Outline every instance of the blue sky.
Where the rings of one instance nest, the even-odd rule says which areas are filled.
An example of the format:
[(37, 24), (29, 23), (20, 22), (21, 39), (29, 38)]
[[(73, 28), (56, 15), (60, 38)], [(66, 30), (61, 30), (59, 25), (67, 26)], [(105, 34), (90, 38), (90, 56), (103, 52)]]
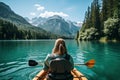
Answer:
[(30, 18), (37, 17), (41, 16), (39, 17), (49, 17), (53, 15), (59, 15), (65, 18), (66, 19), (68, 19), (72, 21), (81, 22), (84, 20), (84, 16), (85, 12), (86, 11), (88, 6), (90, 6), (90, 5), (93, 0), (1, 0), (1, 2), (3, 2), (10, 6), (14, 12), (24, 17), (28, 17)]

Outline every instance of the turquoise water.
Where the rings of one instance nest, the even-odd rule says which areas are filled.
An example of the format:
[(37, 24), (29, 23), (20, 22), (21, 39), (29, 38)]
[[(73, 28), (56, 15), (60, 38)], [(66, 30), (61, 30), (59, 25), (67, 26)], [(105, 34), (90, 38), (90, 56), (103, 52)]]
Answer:
[[(32, 79), (42, 68), (42, 66), (37, 65), (39, 66), (32, 67), (28, 66), (28, 60), (33, 59), (40, 62), (43, 62), (44, 59), (49, 52), (50, 54), (54, 45), (54, 40), (36, 40), (24, 41), (18, 40), (20, 41), (0, 41), (0, 80), (32, 80)], [(96, 61), (96, 63), (94, 67), (93, 68), (89, 68), (83, 65), (75, 67), (76, 68), (80, 71), (90, 80), (120, 80), (120, 58), (120, 43), (114, 43), (110, 42), (106, 43), (94, 42), (77, 42), (74, 40), (66, 40), (66, 43), (69, 54), (72, 55), (73, 58), (75, 63), (83, 63), (91, 59), (95, 59)]]

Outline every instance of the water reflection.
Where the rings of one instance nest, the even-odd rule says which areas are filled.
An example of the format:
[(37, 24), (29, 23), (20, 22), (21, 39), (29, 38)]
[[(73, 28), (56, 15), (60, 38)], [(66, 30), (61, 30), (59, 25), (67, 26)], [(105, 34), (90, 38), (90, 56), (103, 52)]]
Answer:
[[(47, 41), (10, 41), (2, 42), (0, 41), (0, 80), (10, 80), (8, 79), (15, 80), (31, 80), (42, 68), (42, 66), (29, 67), (26, 62), (30, 59), (35, 59), (36, 61), (40, 61), (42, 62), (48, 53), (51, 53), (54, 43), (54, 41), (49, 41), (49, 40)], [(96, 63), (94, 67), (92, 68), (91, 69), (86, 66), (76, 66), (76, 68), (80, 71), (90, 80), (120, 80), (119, 76), (120, 70), (119, 68), (120, 64), (119, 65), (120, 57), (120, 43), (110, 43), (112, 42), (103, 43), (96, 41), (80, 41), (76, 42), (75, 40), (66, 40), (66, 43), (69, 54), (72, 55), (73, 58), (75, 63), (84, 63), (89, 60), (91, 59), (95, 59), (96, 61)]]
[[(96, 64), (95, 64), (94, 68), (90, 69), (97, 75), (94, 75), (94, 78), (90, 78), (92, 77), (89, 75), (88, 76), (90, 80), (116, 80), (116, 76), (117, 78), (117, 80), (119, 80), (120, 79), (118, 75), (119, 75), (120, 71), (119, 67), (117, 66), (120, 66), (119, 62), (120, 58), (120, 54), (117, 53), (120, 53), (119, 47), (120, 45), (119, 45), (120, 43), (119, 42), (115, 43), (111, 42), (106, 42), (102, 43), (98, 41), (77, 41), (77, 45), (84, 55), (85, 58), (88, 59), (92, 58), (96, 60)], [(115, 72), (116, 71), (118, 72)]]

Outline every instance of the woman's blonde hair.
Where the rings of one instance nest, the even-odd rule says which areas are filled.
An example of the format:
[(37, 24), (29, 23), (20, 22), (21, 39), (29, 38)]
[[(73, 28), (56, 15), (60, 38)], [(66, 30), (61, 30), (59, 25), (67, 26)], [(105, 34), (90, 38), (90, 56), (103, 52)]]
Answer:
[(55, 43), (54, 47), (52, 51), (52, 53), (63, 54), (65, 54), (63, 53), (67, 54), (67, 49), (66, 48), (65, 41), (61, 38), (60, 38), (56, 40)]

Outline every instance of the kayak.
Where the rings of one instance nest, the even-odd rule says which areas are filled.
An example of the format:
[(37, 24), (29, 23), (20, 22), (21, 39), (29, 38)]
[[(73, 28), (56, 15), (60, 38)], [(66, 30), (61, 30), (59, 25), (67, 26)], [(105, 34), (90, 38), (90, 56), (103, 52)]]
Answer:
[(74, 77), (74, 79), (72, 80), (88, 80), (81, 72), (76, 69), (75, 69), (72, 71), (71, 72)]
[[(75, 68), (72, 72), (71, 70), (71, 74), (75, 77), (74, 78), (73, 80), (88, 80), (81, 72), (76, 69)], [(44, 80), (46, 80), (46, 78), (41, 79)], [(38, 74), (40, 75), (40, 71)], [(34, 80), (38, 80), (36, 79), (34, 78)]]

